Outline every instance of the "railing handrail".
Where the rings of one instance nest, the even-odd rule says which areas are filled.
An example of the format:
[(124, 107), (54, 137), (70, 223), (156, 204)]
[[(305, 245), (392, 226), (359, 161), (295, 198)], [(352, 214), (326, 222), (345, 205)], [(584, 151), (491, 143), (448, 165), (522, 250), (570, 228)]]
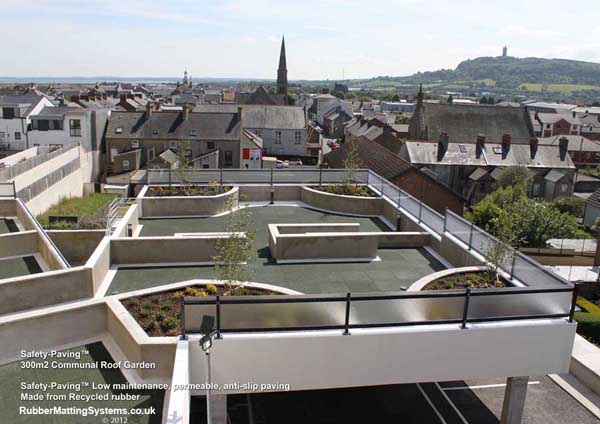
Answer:
[[(343, 334), (348, 335), (350, 329), (429, 325), (444, 324), (460, 324), (460, 328), (466, 329), (468, 323), (477, 323), (522, 320), (567, 318), (572, 322), (576, 305), (577, 287), (573, 286), (568, 288), (533, 289), (516, 287), (489, 289), (471, 289), (434, 292), (403, 292), (366, 294), (354, 296), (350, 293), (342, 294), (316, 295), (231, 296), (212, 296), (200, 298), (186, 297), (182, 298), (183, 326), (183, 334), (189, 334), (194, 332), (186, 328), (185, 311), (186, 306), (201, 305), (215, 306), (216, 325), (215, 329), (218, 335), (222, 333), (279, 332), (322, 330), (344, 330)], [(320, 304), (333, 302), (345, 303), (345, 323), (335, 324), (311, 325), (304, 326), (294, 325), (281, 327), (273, 326), (227, 328), (222, 326), (222, 305), (296, 304), (301, 303)], [(461, 298), (465, 300), (461, 318), (421, 320), (417, 321), (384, 322), (362, 323), (350, 323), (350, 312), (354, 302), (420, 299), (440, 299)], [(496, 315), (473, 317), (469, 316), (471, 297), (502, 295), (544, 294), (546, 293), (571, 293), (571, 297), (568, 312), (558, 313), (536, 313), (526, 314)]]

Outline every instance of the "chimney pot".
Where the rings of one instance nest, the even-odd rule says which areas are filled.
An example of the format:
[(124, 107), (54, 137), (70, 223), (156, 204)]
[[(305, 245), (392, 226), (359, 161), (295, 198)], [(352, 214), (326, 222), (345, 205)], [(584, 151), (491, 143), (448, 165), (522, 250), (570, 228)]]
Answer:
[(532, 160), (535, 156), (537, 152), (539, 141), (537, 137), (533, 137), (531, 138), (530, 139), (530, 154)]
[(153, 103), (149, 101), (146, 105), (146, 115), (148, 119), (152, 114), (153, 110)]
[(438, 143), (437, 160), (440, 161), (442, 160), (448, 148), (449, 138), (448, 134), (444, 132), (440, 134)]
[(560, 160), (564, 160), (568, 151), (569, 138), (565, 137), (561, 137), (559, 140), (559, 146)]

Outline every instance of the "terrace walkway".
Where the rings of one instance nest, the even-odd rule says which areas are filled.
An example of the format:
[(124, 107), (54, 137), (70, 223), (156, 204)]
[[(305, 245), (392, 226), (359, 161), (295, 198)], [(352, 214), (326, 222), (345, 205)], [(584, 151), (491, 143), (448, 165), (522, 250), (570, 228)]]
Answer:
[[(403, 290), (419, 278), (445, 268), (424, 249), (379, 249), (381, 261), (366, 263), (339, 263), (275, 264), (269, 253), (268, 244), (268, 223), (361, 223), (360, 231), (388, 231), (387, 227), (378, 219), (351, 217), (325, 213), (295, 206), (265, 206), (252, 209), (252, 220), (256, 233), (255, 246), (259, 256), (251, 265), (254, 272), (254, 281), (282, 286), (305, 293), (335, 293)], [(210, 279), (213, 274), (212, 266), (200, 267), (154, 268), (121, 268), (117, 273), (107, 293), (123, 292), (197, 278)], [(224, 231), (227, 220), (226, 216), (206, 218), (139, 220), (144, 227), (140, 236), (170, 236), (176, 233), (205, 232)]]

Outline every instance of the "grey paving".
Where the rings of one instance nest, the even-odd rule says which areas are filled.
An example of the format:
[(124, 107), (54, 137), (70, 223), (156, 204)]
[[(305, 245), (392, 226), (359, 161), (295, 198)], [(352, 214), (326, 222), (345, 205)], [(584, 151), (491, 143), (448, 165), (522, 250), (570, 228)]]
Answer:
[[(403, 290), (419, 278), (445, 268), (424, 249), (380, 249), (379, 254), (381, 261), (368, 263), (344, 263), (276, 264), (270, 256), (268, 248), (267, 223), (359, 222), (361, 231), (381, 231), (387, 229), (381, 221), (376, 219), (351, 217), (328, 214), (303, 208), (284, 206), (253, 208), (253, 222), (257, 231), (255, 245), (259, 257), (251, 264), (255, 281), (287, 287), (305, 293), (335, 293)], [(119, 269), (107, 293), (123, 292), (195, 278), (212, 278), (213, 272), (212, 267), (179, 267), (167, 268)], [(213, 218), (143, 220), (142, 236), (157, 236), (185, 232), (212, 232), (225, 230), (226, 217)]]
[(35, 257), (31, 256), (23, 257), (8, 259), (0, 259), (0, 279), (9, 278), (38, 273), (42, 271)]
[(17, 232), (19, 231), (17, 226), (14, 220), (5, 218), (0, 218), (0, 234), (4, 234), (8, 233)]

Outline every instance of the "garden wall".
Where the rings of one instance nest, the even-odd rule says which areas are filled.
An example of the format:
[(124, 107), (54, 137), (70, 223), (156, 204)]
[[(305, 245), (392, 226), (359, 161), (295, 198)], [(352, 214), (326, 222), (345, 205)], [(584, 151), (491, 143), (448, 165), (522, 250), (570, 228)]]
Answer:
[(76, 262), (83, 263), (87, 261), (94, 251), (102, 239), (106, 234), (106, 230), (47, 230), (46, 232), (57, 247), (70, 263)]
[(203, 235), (180, 237), (153, 237), (119, 238), (112, 239), (110, 249), (110, 261), (112, 265), (175, 263), (188, 263), (211, 262), (216, 254), (216, 243), (219, 238), (223, 238), (223, 234), (218, 235)]
[(14, 233), (0, 234), (0, 258), (17, 256), (32, 255), (37, 252), (37, 241), (38, 235), (36, 231), (27, 231), (25, 232), (18, 232)]
[(0, 317), (0, 362), (4, 363), (17, 360), (21, 350), (36, 350), (53, 349), (64, 345), (78, 343), (92, 339), (97, 338), (105, 332), (106, 324), (105, 301), (99, 301), (53, 311), (36, 311), (17, 317)]
[(78, 300), (89, 298), (93, 296), (93, 288), (90, 270), (83, 267), (65, 269), (1, 280), (0, 285), (0, 315), (22, 311)]
[(239, 187), (234, 187), (228, 192), (213, 196), (176, 196), (150, 197), (144, 196), (139, 198), (142, 206), (142, 213), (144, 218), (159, 217), (200, 216), (211, 216), (223, 213), (229, 210), (227, 206), (229, 199), (233, 198), (235, 202), (234, 207), (236, 207), (239, 194)]
[(339, 195), (322, 192), (309, 187), (301, 187), (301, 201), (311, 206), (319, 209), (347, 214), (370, 216), (379, 216), (383, 214), (385, 200), (377, 197), (363, 197)]

